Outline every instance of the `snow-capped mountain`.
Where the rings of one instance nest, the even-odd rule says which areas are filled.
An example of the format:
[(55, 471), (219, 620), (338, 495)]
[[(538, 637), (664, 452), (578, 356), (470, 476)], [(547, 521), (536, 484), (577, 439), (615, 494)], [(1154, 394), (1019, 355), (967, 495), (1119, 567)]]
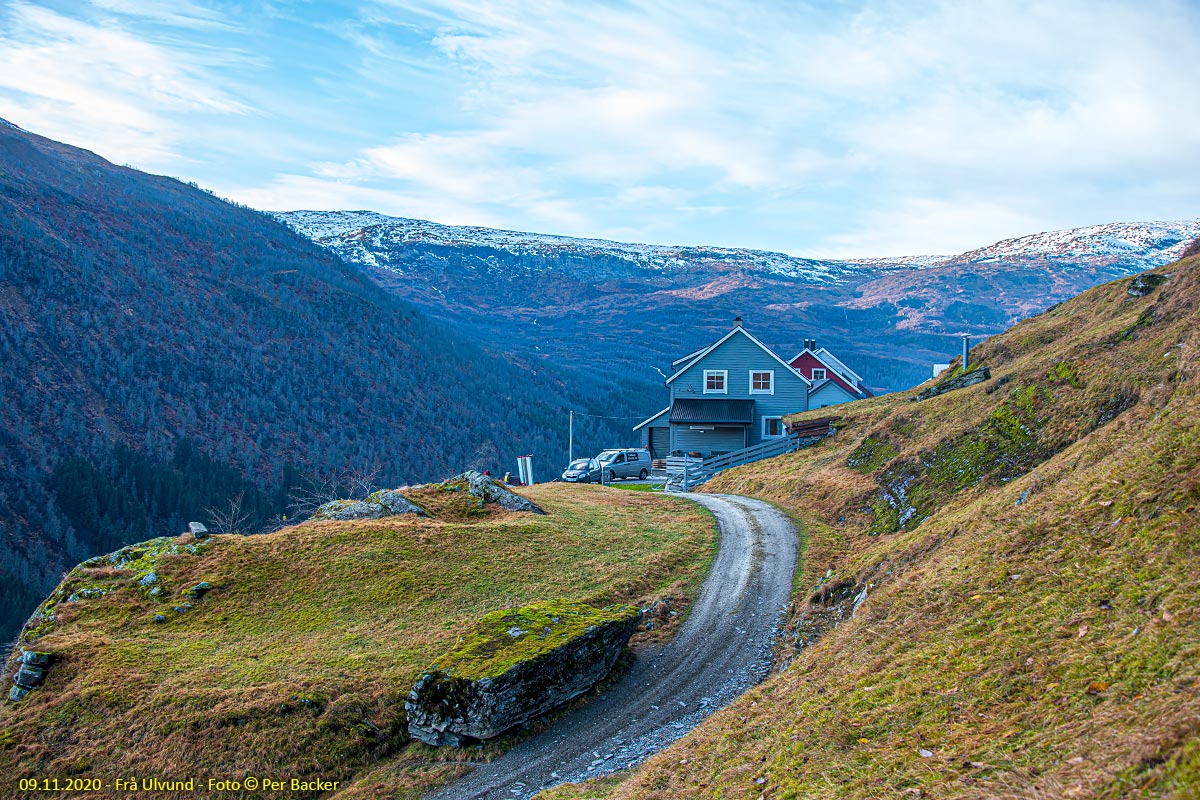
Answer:
[(897, 258), (867, 259), (860, 262), (806, 259), (776, 252), (737, 248), (692, 246), (663, 246), (512, 231), (470, 226), (450, 226), (428, 221), (394, 217), (368, 211), (296, 211), (276, 213), (275, 217), (302, 234), (332, 249), (351, 262), (404, 271), (404, 263), (388, 257), (396, 248), (414, 245), (433, 245), (443, 247), (487, 248), (530, 259), (525, 266), (540, 270), (552, 268), (553, 261), (565, 258), (619, 260), (633, 269), (667, 274), (690, 271), (700, 264), (718, 262), (731, 266), (820, 283), (837, 282), (864, 268), (885, 270), (908, 266), (922, 266), (946, 261), (944, 256), (921, 256)]
[(276, 213), (276, 218), (356, 265), (384, 286), (455, 326), (534, 361), (549, 358), (567, 366), (609, 372), (614, 379), (661, 383), (660, 368), (723, 332), (737, 313), (765, 343), (789, 353), (813, 335), (830, 344), (875, 389), (905, 388), (927, 377), (930, 363), (947, 361), (958, 350), (958, 334), (988, 335), (1091, 286), (1176, 260), (1189, 241), (1200, 236), (1200, 220), (1102, 225), (1011, 239), (962, 254), (853, 259), (809, 259), (753, 249), (635, 244), (441, 224), (362, 211)]
[(553, 264), (546, 256), (619, 259), (635, 269), (671, 273), (689, 271), (699, 264), (714, 262), (818, 283), (841, 282), (854, 273), (940, 266), (947, 264), (1012, 262), (1051, 259), (1058, 261), (1119, 262), (1130, 271), (1151, 268), (1176, 259), (1190, 241), (1200, 236), (1200, 220), (1169, 222), (1118, 223), (1047, 232), (1009, 239), (958, 255), (922, 255), (853, 259), (808, 259), (775, 252), (739, 248), (653, 245), (502, 230), (472, 226), (450, 226), (428, 221), (394, 217), (370, 211), (297, 211), (275, 213), (277, 218), (301, 234), (336, 251), (350, 262), (403, 271), (405, 263), (388, 257), (396, 248), (422, 244), (443, 247), (486, 248), (532, 259), (524, 266), (548, 270)]
[(957, 263), (990, 263), (1007, 261), (1051, 259), (1058, 261), (1101, 261), (1118, 262), (1150, 268), (1178, 259), (1188, 244), (1200, 235), (1200, 220), (1169, 222), (1115, 223), (1040, 233), (1001, 241), (950, 259)]

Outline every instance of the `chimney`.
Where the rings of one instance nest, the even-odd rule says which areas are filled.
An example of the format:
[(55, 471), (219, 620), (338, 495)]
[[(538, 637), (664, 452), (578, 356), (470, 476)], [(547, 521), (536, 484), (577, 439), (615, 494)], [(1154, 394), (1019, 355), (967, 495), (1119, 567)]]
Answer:
[(734, 328), (738, 328), (742, 327), (743, 321), (740, 315), (735, 317), (734, 322)]

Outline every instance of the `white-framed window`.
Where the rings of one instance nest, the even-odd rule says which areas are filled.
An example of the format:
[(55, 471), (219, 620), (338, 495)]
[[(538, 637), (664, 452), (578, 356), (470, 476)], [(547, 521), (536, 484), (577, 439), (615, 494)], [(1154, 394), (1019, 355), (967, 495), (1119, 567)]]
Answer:
[(785, 435), (785, 430), (781, 417), (762, 417), (762, 438), (773, 438)]
[(749, 372), (749, 390), (750, 394), (774, 394), (774, 370), (760, 371), (753, 370)]
[(826, 380), (827, 376), (827, 371), (823, 368), (812, 368), (811, 379), (814, 381), (819, 381)]
[(728, 394), (727, 370), (704, 370), (704, 386), (703, 393), (708, 394), (712, 393), (721, 394)]

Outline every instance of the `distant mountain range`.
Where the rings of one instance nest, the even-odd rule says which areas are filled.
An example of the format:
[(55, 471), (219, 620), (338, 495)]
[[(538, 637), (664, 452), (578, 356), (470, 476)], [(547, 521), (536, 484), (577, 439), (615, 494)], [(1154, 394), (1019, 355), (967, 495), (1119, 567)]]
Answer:
[(838, 353), (878, 391), (903, 389), (928, 377), (931, 363), (947, 361), (958, 349), (958, 334), (990, 335), (1096, 284), (1173, 261), (1200, 232), (1200, 221), (1119, 223), (1025, 236), (955, 256), (928, 255), (842, 260), (801, 258), (773, 252), (717, 247), (669, 247), (445, 225), (363, 211), (293, 211), (274, 216), (363, 270), (386, 288), (460, 328), (535, 360), (539, 358), (641, 381), (647, 409), (660, 404), (662, 374), (673, 359), (712, 340), (738, 313), (762, 340), (789, 356), (805, 338), (815, 338)]

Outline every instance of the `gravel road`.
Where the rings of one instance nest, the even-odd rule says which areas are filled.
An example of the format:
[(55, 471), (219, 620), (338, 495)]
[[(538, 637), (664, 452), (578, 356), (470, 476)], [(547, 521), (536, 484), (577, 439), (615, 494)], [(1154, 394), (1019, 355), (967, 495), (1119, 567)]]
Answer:
[(629, 768), (689, 732), (698, 722), (768, 676), (775, 637), (788, 601), (796, 563), (797, 539), (789, 518), (767, 503), (739, 496), (688, 494), (689, 498), (712, 510), (719, 524), (720, 544), (712, 569), (678, 634), (666, 644), (642, 646), (626, 674), (605, 694), (578, 711), (557, 721), (544, 733), (522, 743), (491, 764), (482, 765), (455, 784), (429, 797), (441, 800), (504, 798), (522, 800), (558, 783), (579, 781)]

